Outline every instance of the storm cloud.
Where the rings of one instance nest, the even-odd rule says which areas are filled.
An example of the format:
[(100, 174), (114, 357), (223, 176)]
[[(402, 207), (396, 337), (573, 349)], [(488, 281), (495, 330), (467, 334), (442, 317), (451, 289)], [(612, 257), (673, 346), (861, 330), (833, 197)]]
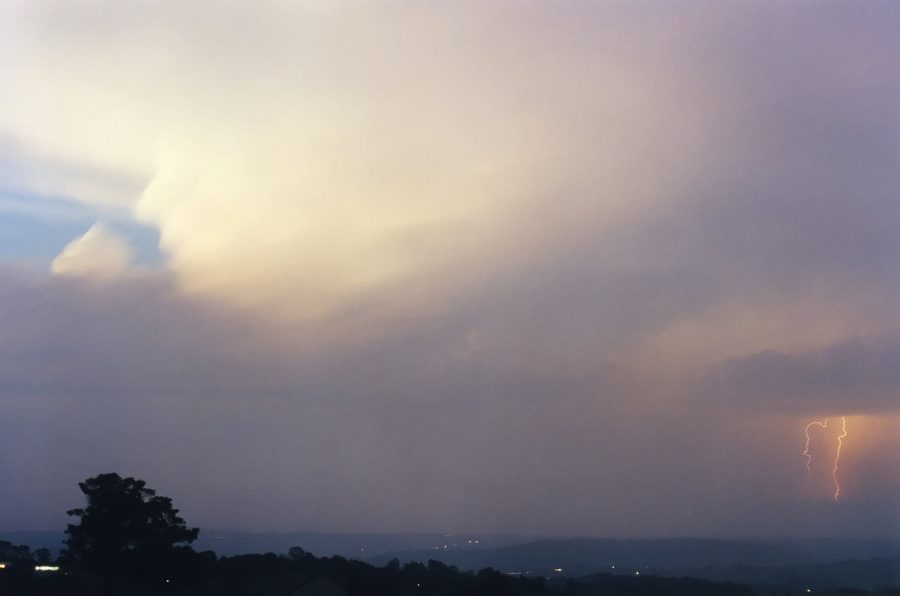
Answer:
[(712, 374), (711, 390), (717, 397), (747, 400), (752, 407), (779, 408), (803, 412), (809, 415), (844, 413), (896, 413), (900, 405), (897, 396), (900, 391), (900, 341), (896, 338), (876, 340), (856, 338), (846, 340), (816, 351), (793, 354), (769, 351), (728, 360)]
[[(11, 262), (0, 268), (0, 420), (4, 502), (24, 503), (0, 515), (0, 525), (57, 527), (83, 477), (110, 469), (146, 478), (205, 526), (342, 530), (480, 530), (625, 535), (814, 532), (829, 500), (808, 492), (797, 447), (807, 416), (850, 415), (847, 463), (857, 465), (829, 533), (876, 533), (897, 522), (900, 478), (895, 466), (900, 304), (900, 98), (900, 13), (888, 2), (818, 6), (695, 2), (680, 7), (602, 3), (305, 4), (281, 5), (112, 3), (13, 2), (2, 6), (0, 81), (0, 151), (4, 204), (48, 222), (66, 204), (89, 210), (101, 224), (83, 237), (66, 239), (50, 272)], [(104, 225), (123, 218), (159, 232), (160, 266), (134, 266), (140, 250)], [(32, 494), (56, 495), (30, 508)]]

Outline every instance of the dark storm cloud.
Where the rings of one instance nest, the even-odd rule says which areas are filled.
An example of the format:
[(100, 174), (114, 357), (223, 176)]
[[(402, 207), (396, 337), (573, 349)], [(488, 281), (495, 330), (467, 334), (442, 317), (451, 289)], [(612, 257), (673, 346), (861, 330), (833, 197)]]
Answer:
[(0, 288), (0, 319), (4, 332), (0, 339), (2, 388), (6, 394), (32, 395), (39, 394), (67, 395), (77, 400), (107, 394), (144, 395), (193, 387), (211, 387), (221, 389), (241, 382), (242, 373), (230, 374), (235, 364), (233, 351), (226, 348), (233, 331), (229, 322), (208, 313), (211, 309), (172, 298), (170, 281), (163, 275), (106, 280), (58, 278), (47, 278), (28, 272), (4, 268)]
[(768, 11), (748, 10), (747, 22), (718, 29), (702, 42), (702, 59), (697, 68), (705, 72), (713, 100), (706, 105), (709, 128), (703, 153), (709, 164), (698, 164), (692, 187), (659, 216), (649, 215), (648, 238), (701, 267), (715, 267), (721, 284), (746, 282), (804, 286), (834, 279), (840, 284), (869, 283), (895, 291), (900, 251), (900, 202), (897, 195), (900, 179), (900, 80), (890, 74), (900, 68), (900, 42), (890, 31), (898, 21), (893, 11), (847, 5), (812, 18), (804, 11), (787, 9), (776, 22), (767, 20)]
[(730, 359), (716, 369), (710, 376), (708, 390), (712, 399), (733, 401), (749, 408), (778, 409), (809, 415), (825, 414), (896, 413), (900, 410), (900, 339), (876, 340), (858, 338), (840, 342), (818, 350), (793, 354), (771, 351)]
[[(499, 494), (505, 485), (538, 488), (549, 478), (556, 487), (592, 454), (595, 426), (584, 422), (598, 416), (596, 392), (615, 392), (614, 384), (602, 376), (559, 380), (500, 373), (448, 357), (445, 338), (395, 338), (325, 356), (307, 354), (301, 342), (285, 352), (254, 336), (254, 329), (229, 322), (233, 312), (200, 305), (173, 293), (170, 281), (160, 276), (114, 278), (101, 282), (72, 279), (51, 279), (4, 269), (0, 318), (4, 332), (0, 344), (3, 454), (0, 464), (8, 481), (0, 490), (5, 502), (24, 503), (31, 492), (40, 496), (41, 512), (19, 510), (5, 524), (24, 528), (34, 524), (58, 525), (76, 494), (55, 488), (61, 483), (73, 490), (78, 480), (102, 469), (121, 469), (154, 479), (203, 523), (263, 527), (402, 529), (456, 527), (469, 512), (485, 527), (503, 528), (530, 505), (504, 506)], [(268, 514), (255, 506), (267, 501)], [(289, 500), (273, 499), (277, 494), (291, 495)], [(211, 500), (209, 490), (225, 496)], [(27, 442), (27, 451), (13, 448)]]

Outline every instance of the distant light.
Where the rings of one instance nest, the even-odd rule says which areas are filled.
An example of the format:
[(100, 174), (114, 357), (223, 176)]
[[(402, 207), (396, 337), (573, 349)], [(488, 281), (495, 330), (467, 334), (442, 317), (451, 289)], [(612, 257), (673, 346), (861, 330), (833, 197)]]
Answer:
[(475, 541), (474, 539), (474, 543), (477, 544), (480, 542), (476, 539)]
[(564, 570), (561, 568), (554, 568), (553, 571), (559, 573), (560, 573)]
[(614, 569), (615, 569), (615, 565), (611, 565), (611, 568)]
[(5, 569), (7, 565), (8, 564), (0, 562), (0, 569)]
[(34, 567), (34, 571), (43, 572), (54, 572), (59, 571), (59, 566), (49, 565), (38, 565)]
[(804, 590), (808, 593), (811, 593), (812, 592), (811, 588), (806, 588), (806, 590)]
[(635, 575), (638, 576), (640, 575), (640, 572), (639, 571), (635, 571)]

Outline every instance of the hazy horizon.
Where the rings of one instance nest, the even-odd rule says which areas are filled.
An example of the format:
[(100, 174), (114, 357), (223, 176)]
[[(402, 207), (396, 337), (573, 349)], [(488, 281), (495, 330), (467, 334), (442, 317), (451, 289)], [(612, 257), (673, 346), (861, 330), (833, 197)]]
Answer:
[(140, 478), (177, 507), (190, 526), (354, 532), (429, 532), (614, 536), (900, 536), (900, 9), (895, 2), (417, 2), (89, 2), (0, 0), (0, 373), (0, 530), (65, 529), (67, 510), (83, 504), (77, 482), (106, 471)]

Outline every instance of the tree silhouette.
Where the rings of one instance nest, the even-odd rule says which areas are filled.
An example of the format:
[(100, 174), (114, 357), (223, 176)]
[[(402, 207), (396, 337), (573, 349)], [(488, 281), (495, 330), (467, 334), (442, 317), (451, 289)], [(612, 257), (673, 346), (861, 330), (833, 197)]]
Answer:
[(70, 566), (110, 576), (121, 575), (163, 575), (177, 559), (181, 550), (175, 545), (191, 542), (196, 539), (199, 530), (189, 528), (173, 507), (171, 499), (159, 496), (141, 480), (129, 477), (123, 478), (113, 472), (86, 479), (78, 485), (87, 499), (87, 507), (70, 510), (67, 514), (80, 519), (79, 525), (69, 524), (66, 531), (66, 547), (62, 554), (62, 561)]

